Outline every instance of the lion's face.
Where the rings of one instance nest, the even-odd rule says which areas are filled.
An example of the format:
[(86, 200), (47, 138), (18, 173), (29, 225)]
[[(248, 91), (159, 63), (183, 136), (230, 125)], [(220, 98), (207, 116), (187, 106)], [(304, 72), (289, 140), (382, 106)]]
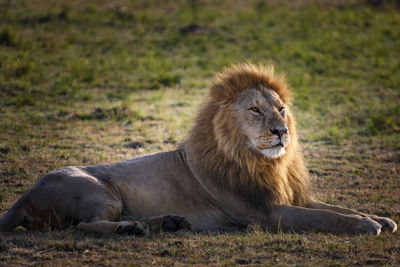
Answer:
[(248, 147), (257, 151), (270, 158), (276, 158), (280, 157), (286, 153), (286, 148), (290, 141), (287, 113), (287, 108), (276, 92), (271, 89), (265, 88), (251, 88), (242, 92), (238, 97), (234, 103), (239, 115), (239, 121), (241, 129), (248, 139)]

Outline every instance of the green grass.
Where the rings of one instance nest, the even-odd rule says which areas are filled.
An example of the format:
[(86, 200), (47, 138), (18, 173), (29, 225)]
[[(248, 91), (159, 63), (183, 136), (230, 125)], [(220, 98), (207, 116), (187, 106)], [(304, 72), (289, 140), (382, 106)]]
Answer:
[[(332, 4), (301, 1), (270, 4), (260, 1), (182, 1), (84, 2), (57, 1), (51, 5), (40, 1), (0, 1), (0, 215), (41, 176), (52, 169), (68, 165), (85, 165), (117, 161), (148, 153), (171, 150), (185, 138), (214, 73), (230, 63), (245, 61), (273, 63), (278, 72), (284, 72), (294, 92), (293, 108), (307, 165), (314, 180), (315, 195), (324, 201), (400, 220), (400, 168), (400, 22), (399, 11), (394, 3), (379, 4), (375, 1), (352, 1)], [(0, 236), (0, 260), (12, 265), (29, 264), (144, 264), (236, 264), (285, 265), (289, 264), (312, 265), (398, 265), (400, 257), (400, 234), (384, 234), (378, 237), (368, 236), (347, 237), (322, 234), (275, 233), (252, 228), (242, 233), (216, 235), (187, 233), (151, 235), (143, 238), (119, 236), (94, 236), (68, 231), (40, 233), (28, 233), (22, 230)]]

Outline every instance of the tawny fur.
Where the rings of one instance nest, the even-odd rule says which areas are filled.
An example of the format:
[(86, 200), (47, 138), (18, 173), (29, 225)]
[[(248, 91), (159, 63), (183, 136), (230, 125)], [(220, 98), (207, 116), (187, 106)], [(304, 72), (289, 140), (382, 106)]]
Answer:
[(260, 88), (264, 87), (272, 89), (278, 94), (285, 104), (288, 104), (291, 93), (283, 75), (275, 75), (272, 66), (267, 67), (250, 64), (238, 64), (227, 68), (222, 72), (216, 75), (215, 83), (211, 86), (210, 95), (207, 102), (201, 108), (189, 137), (185, 144), (186, 150), (190, 153), (198, 167), (204, 170), (218, 186), (232, 190), (251, 202), (255, 207), (268, 209), (277, 205), (288, 205), (305, 206), (310, 202), (309, 181), (309, 175), (304, 165), (297, 139), (294, 117), (288, 112), (288, 126), (291, 141), (287, 148), (287, 152), (281, 157), (277, 159), (269, 159), (257, 151), (249, 149), (246, 145), (247, 138), (241, 133), (235, 111), (230, 104), (235, 100), (236, 96), (246, 89), (256, 87)]

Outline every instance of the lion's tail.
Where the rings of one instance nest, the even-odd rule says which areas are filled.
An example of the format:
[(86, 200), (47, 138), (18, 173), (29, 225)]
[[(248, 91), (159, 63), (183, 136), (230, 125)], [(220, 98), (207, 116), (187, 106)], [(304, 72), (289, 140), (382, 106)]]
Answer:
[(22, 223), (23, 219), (24, 215), (23, 217), (24, 212), (22, 210), (22, 199), (19, 199), (11, 208), (11, 209), (4, 214), (0, 219), (0, 232), (6, 232), (11, 231)]

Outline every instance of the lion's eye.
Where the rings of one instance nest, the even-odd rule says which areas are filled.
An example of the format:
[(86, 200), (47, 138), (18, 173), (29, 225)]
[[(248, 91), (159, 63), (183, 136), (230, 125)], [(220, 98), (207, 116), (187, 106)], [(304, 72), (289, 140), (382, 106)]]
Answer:
[(284, 117), (285, 117), (285, 111), (284, 107), (279, 107), (279, 109), (278, 109), (280, 114)]
[(259, 108), (255, 107), (251, 107), (250, 109), (249, 107), (249, 110), (255, 113), (260, 114), (262, 113), (260, 112)]

